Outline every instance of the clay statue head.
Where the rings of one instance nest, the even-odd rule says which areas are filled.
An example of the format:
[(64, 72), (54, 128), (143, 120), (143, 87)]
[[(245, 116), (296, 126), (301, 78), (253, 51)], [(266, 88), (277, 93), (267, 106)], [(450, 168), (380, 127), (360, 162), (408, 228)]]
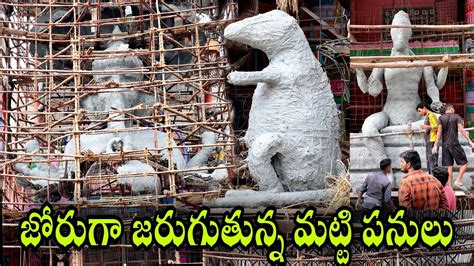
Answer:
[[(393, 49), (398, 51), (402, 51), (408, 48), (409, 46), (409, 41), (412, 35), (412, 31), (411, 28), (391, 28), (390, 32), (393, 43)], [(392, 20), (392, 25), (411, 25), (411, 23), (409, 17), (407, 13), (403, 11), (399, 11), (394, 17), (393, 22)]]
[[(97, 59), (92, 62), (92, 71), (115, 70), (126, 69), (143, 68), (143, 62), (136, 56), (125, 55), (117, 57)], [(115, 81), (116, 83), (129, 82), (135, 82), (143, 80), (143, 74), (135, 71), (135, 72), (126, 73), (122, 74), (94, 74), (94, 79), (99, 83), (106, 83), (111, 81)], [(108, 42), (106, 46), (107, 47), (105, 51), (128, 51), (129, 47), (128, 43), (122, 39), (116, 40), (115, 39)], [(121, 33), (120, 29), (117, 25), (112, 33), (116, 34)]]
[(25, 150), (27, 153), (31, 153), (38, 152), (40, 149), (40, 145), (38, 140), (34, 139), (27, 141), (25, 146)]
[(274, 10), (269, 12), (248, 18), (231, 24), (225, 28), (224, 34), (224, 38), (234, 41), (242, 43), (261, 50), (267, 53), (271, 50), (291, 43), (287, 43), (290, 38), (292, 33), (300, 29), (295, 19), (283, 11), (278, 10)]

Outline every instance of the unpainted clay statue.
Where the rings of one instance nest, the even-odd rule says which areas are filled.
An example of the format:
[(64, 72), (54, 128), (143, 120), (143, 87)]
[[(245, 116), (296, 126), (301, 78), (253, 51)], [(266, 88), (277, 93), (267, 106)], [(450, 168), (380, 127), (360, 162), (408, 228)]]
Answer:
[(303, 32), (294, 18), (282, 11), (275, 10), (230, 24), (225, 30), (224, 35), (228, 40), (239, 42), (261, 50), (269, 57), (269, 65), (260, 72), (233, 72), (228, 75), (228, 82), (235, 85), (257, 85), (253, 98), (249, 118), (249, 125), (245, 137), (249, 150), (247, 161), (250, 172), (258, 181), (260, 191), (275, 192), (289, 192), (325, 189), (325, 177), (336, 172), (336, 163), (340, 155), (339, 141), (340, 133), (340, 125), (337, 110), (327, 77), (313, 53)]
[[(121, 73), (117, 74), (113, 73), (100, 74), (94, 74), (94, 80), (100, 84), (105, 84), (107, 88), (101, 90), (96, 94), (91, 94), (83, 98), (80, 102), (81, 108), (91, 111), (106, 111), (121, 110), (134, 107), (140, 104), (144, 104), (151, 107), (155, 102), (154, 96), (145, 92), (136, 90), (132, 90), (125, 87), (118, 87), (123, 83), (143, 81), (144, 75), (135, 70), (125, 74)], [(107, 70), (107, 71), (140, 68), (144, 67), (142, 61), (136, 56), (127, 56), (123, 57), (115, 57), (95, 60), (92, 64), (92, 70), (97, 72)], [(130, 123), (123, 122), (125, 115), (121, 114), (119, 115), (111, 114), (111, 121), (108, 125), (109, 128), (121, 128), (130, 127)], [(106, 51), (127, 51), (129, 46), (124, 40), (113, 40), (107, 44)], [(137, 110), (131, 113), (139, 116), (152, 113), (149, 107), (146, 111), (142, 110)], [(121, 33), (119, 27), (116, 27), (114, 31), (115, 34)], [(107, 117), (103, 116), (97, 116), (98, 119), (104, 119)]]
[[(142, 151), (146, 149), (156, 149), (160, 150), (159, 157), (161, 161), (168, 161), (168, 138), (167, 133), (150, 129), (137, 131), (102, 134), (84, 134), (80, 136), (80, 152), (91, 152), (95, 154), (106, 153), (110, 154), (113, 153), (125, 152)], [(122, 167), (117, 170), (120, 176), (119, 183), (128, 183), (132, 184), (132, 190), (138, 193), (146, 193), (154, 191), (156, 186), (156, 176), (152, 167), (138, 161), (133, 160), (125, 163)], [(179, 149), (173, 147), (172, 152), (172, 162), (176, 169), (198, 169), (207, 165), (207, 156), (208, 158), (213, 149), (201, 149), (187, 164)], [(204, 132), (202, 135), (203, 142), (207, 144), (216, 144), (216, 135), (212, 132)], [(66, 145), (64, 155), (75, 155), (75, 144), (73, 139)], [(67, 172), (71, 178), (71, 171), (74, 171), (74, 161), (70, 160), (67, 165)], [(127, 177), (126, 174), (135, 173), (146, 173), (150, 173), (143, 177)], [(176, 146), (175, 140), (171, 139), (170, 146)], [(193, 160), (195, 157), (200, 158), (206, 158), (206, 161), (202, 160)], [(138, 185), (134, 188), (133, 184)]]
[[(80, 153), (91, 152), (95, 154), (138, 151), (142, 151), (146, 149), (159, 149), (159, 157), (161, 161), (169, 163), (168, 150), (168, 135), (164, 132), (138, 128), (138, 131), (122, 132), (102, 134), (82, 134), (79, 141)], [(118, 86), (128, 82), (138, 82), (144, 79), (143, 74), (138, 72), (128, 73), (94, 73), (94, 80), (101, 84), (105, 84), (107, 88), (96, 94), (91, 94), (83, 98), (80, 103), (81, 107), (89, 111), (107, 111), (127, 109), (142, 104), (149, 106), (155, 105), (155, 97), (144, 92), (121, 87)], [(127, 183), (132, 185), (132, 191), (139, 194), (157, 192), (161, 194), (159, 180), (152, 166), (136, 160), (132, 160), (123, 163), (117, 170), (119, 177), (119, 183)], [(73, 158), (75, 154), (75, 140), (73, 139), (67, 143), (64, 151), (66, 162), (61, 164), (59, 168), (53, 168), (49, 172), (46, 163), (37, 164), (37, 168), (31, 169), (25, 164), (17, 164), (16, 169), (25, 175), (41, 177), (61, 178), (66, 174), (70, 179), (75, 168)], [(187, 164), (179, 149), (173, 147), (171, 156), (175, 169), (197, 169), (192, 174), (207, 178), (208, 174), (201, 173), (199, 169), (207, 165), (207, 159), (215, 147), (206, 147), (200, 150)], [(92, 70), (96, 71), (129, 69), (143, 67), (141, 60), (136, 56), (119, 57), (100, 59), (95, 60), (92, 64)], [(117, 115), (112, 114), (109, 118), (108, 128), (129, 128), (132, 124), (122, 121), (126, 117), (122, 114)], [(128, 51), (128, 44), (121, 40), (113, 40), (107, 44), (107, 51)], [(203, 144), (216, 144), (217, 136), (212, 132), (203, 132), (202, 137)], [(149, 114), (149, 110), (137, 110), (132, 113), (137, 116)], [(43, 180), (32, 181), (33, 185), (45, 186), (47, 182)], [(93, 115), (97, 119), (107, 119), (106, 115)], [(119, 27), (115, 27), (114, 33), (120, 33)], [(170, 146), (176, 146), (175, 142), (171, 139)], [(216, 182), (223, 180), (220, 173)], [(131, 174), (144, 173), (142, 177)]]
[[(159, 179), (153, 167), (140, 161), (136, 160), (129, 160), (122, 164), (117, 168), (117, 172), (119, 176), (118, 181), (119, 184), (130, 184), (132, 191), (136, 194), (140, 194), (161, 193), (161, 184)], [(123, 139), (115, 137), (110, 140), (107, 144), (106, 149), (106, 153), (110, 154), (123, 151), (124, 146), (123, 143)]]
[[(100, 134), (84, 134), (80, 136), (80, 153), (84, 153), (89, 152), (95, 154), (105, 153), (109, 154), (123, 152), (141, 151), (156, 148), (160, 150), (159, 157), (161, 161), (168, 161), (168, 138), (166, 133), (150, 129), (148, 130)], [(137, 160), (131, 160), (125, 162), (117, 168), (118, 178), (119, 183), (132, 185), (132, 190), (135, 194), (161, 193), (161, 185), (153, 167)], [(42, 177), (46, 178), (59, 179), (66, 175), (71, 179), (74, 169), (75, 141), (73, 138), (66, 146), (64, 151), (66, 162), (55, 166), (50, 163), (44, 163), (40, 162), (33, 165), (22, 163), (14, 164), (15, 170), (26, 176)], [(196, 172), (190, 173), (203, 178), (209, 176), (201, 172), (197, 169), (207, 166), (207, 159), (212, 152), (213, 148), (201, 149), (187, 164), (179, 149), (173, 147), (172, 152), (172, 162), (176, 169), (196, 169)], [(41, 179), (19, 179), (22, 185), (34, 187), (38, 189), (48, 185), (48, 181)], [(216, 135), (212, 132), (205, 132), (202, 134), (203, 144), (216, 144)], [(37, 140), (29, 140), (26, 145), (26, 152), (31, 153), (35, 153), (39, 152), (39, 144)], [(217, 178), (215, 173), (209, 177), (217, 180), (216, 182), (224, 180), (227, 176)], [(33, 156), (35, 160), (45, 160), (45, 157), (39, 156)], [(176, 146), (175, 140), (171, 140), (171, 146)], [(49, 184), (57, 183), (57, 181), (50, 181)], [(136, 176), (137, 173), (143, 174), (143, 176)], [(206, 160), (202, 159), (197, 158), (206, 158)]]
[[(51, 163), (46, 163), (47, 157), (37, 155), (32, 158), (37, 162), (31, 163), (18, 163), (14, 164), (15, 170), (26, 176), (35, 177), (43, 177), (60, 178), (61, 173), (58, 166)], [(54, 184), (58, 181), (50, 181), (39, 179), (21, 179), (16, 180), (26, 186), (32, 186), (38, 188), (44, 187), (50, 184)], [(32, 154), (30, 153), (40, 154), (40, 145), (38, 140), (34, 139), (26, 142), (25, 149), (26, 152)], [(39, 162), (44, 161), (46, 162)]]
[[(209, 190), (213, 190), (218, 189), (219, 185), (225, 183), (228, 177), (228, 172), (226, 168), (216, 169), (211, 173), (207, 170), (208, 166), (208, 160), (211, 155), (215, 150), (215, 146), (205, 146), (195, 155), (186, 163), (186, 168), (191, 169), (196, 169), (202, 168), (202, 171), (194, 171), (185, 176), (184, 179), (186, 183), (192, 183), (196, 181), (196, 176), (200, 184), (205, 183)], [(217, 143), (217, 135), (212, 132), (208, 131), (201, 134), (202, 141), (200, 142), (204, 145), (211, 145)], [(225, 164), (221, 164), (217, 167), (225, 166)]]
[[(439, 96), (439, 91), (445, 84), (448, 72), (448, 67), (442, 67), (436, 78), (432, 67), (419, 67), (417, 68), (374, 68), (368, 80), (362, 69), (356, 69), (358, 87), (365, 93), (369, 93), (372, 96), (377, 97), (383, 89), (382, 78), (385, 79), (387, 90), (387, 96), (383, 111), (373, 114), (366, 118), (362, 127), (362, 133), (365, 135), (371, 135), (378, 134), (380, 130), (388, 126), (403, 125), (422, 119), (416, 111), (416, 107), (421, 101), (418, 92), (420, 80), (424, 78), (427, 89), (427, 93), (432, 101), (431, 108), (438, 112), (442, 106)], [(390, 32), (393, 43), (391, 56), (405, 56), (414, 55), (409, 46), (409, 41), (412, 35), (412, 28), (392, 28)], [(383, 142), (381, 137), (367, 137), (364, 141), (374, 161), (378, 162), (387, 157)], [(399, 11), (394, 17), (391, 25), (411, 25), (408, 14), (403, 11)]]
[[(466, 54), (467, 53), (474, 53), (474, 40), (470, 39), (472, 38), (467, 38), (469, 39), (466, 39), (464, 49)], [(469, 57), (472, 58), (474, 57)]]

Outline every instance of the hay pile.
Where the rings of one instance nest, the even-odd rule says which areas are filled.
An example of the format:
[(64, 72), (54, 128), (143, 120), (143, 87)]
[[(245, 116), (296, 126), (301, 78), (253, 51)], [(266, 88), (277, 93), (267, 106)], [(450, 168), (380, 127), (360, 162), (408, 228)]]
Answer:
[(330, 175), (326, 177), (327, 185), (328, 183), (328, 188), (335, 190), (335, 196), (327, 198), (327, 200), (323, 202), (327, 206), (326, 209), (325, 214), (330, 213), (335, 213), (338, 208), (342, 206), (350, 206), (350, 188), (351, 190), (350, 181), (350, 174), (348, 170), (341, 161), (340, 163), (345, 169), (338, 175)]

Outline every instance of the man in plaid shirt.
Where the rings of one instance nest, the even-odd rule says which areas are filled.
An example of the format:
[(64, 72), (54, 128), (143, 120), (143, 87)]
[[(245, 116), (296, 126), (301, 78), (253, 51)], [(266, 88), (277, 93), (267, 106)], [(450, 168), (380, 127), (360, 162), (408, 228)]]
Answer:
[(406, 209), (423, 210), (449, 210), (448, 202), (442, 184), (434, 177), (426, 173), (421, 170), (421, 160), (417, 151), (409, 150), (400, 154), (400, 161), (401, 171), (406, 174), (401, 181), (398, 192), (399, 201), (399, 205), (408, 208)]

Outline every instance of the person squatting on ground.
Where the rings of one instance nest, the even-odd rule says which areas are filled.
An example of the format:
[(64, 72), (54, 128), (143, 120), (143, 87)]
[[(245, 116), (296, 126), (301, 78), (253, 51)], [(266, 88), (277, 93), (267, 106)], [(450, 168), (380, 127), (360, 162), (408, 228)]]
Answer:
[(424, 103), (421, 103), (417, 105), (416, 109), (418, 113), (425, 118), (424, 123), (419, 128), (426, 131), (425, 137), (426, 149), (426, 157), (428, 173), (431, 174), (434, 167), (438, 166), (438, 161), (437, 152), (436, 150), (433, 154), (432, 149), (436, 140), (438, 124), (438, 120), (439, 116), (435, 113), (430, 110), (428, 104)]
[(463, 119), (457, 114), (455, 114), (455, 110), (453, 105), (447, 103), (445, 113), (438, 119), (438, 131), (436, 140), (432, 151), (437, 152), (439, 141), (442, 140), (442, 166), (448, 167), (448, 171), (449, 175), (448, 180), (448, 186), (453, 186), (452, 179), (453, 181), (453, 169), (454, 161), (460, 166), (458, 175), (454, 185), (464, 191), (468, 191), (462, 184), (462, 178), (467, 169), (467, 158), (463, 149), (458, 140), (458, 129), (464, 137), (468, 140), (470, 146), (473, 147), (473, 144), (463, 126)]
[[(393, 204), (391, 198), (391, 190), (392, 186), (390, 177), (392, 172), (391, 164), (391, 160), (387, 158), (380, 161), (380, 172), (373, 173), (368, 175), (359, 190), (357, 203), (356, 204), (356, 209), (362, 208), (364, 210), (369, 210), (376, 206), (380, 207), (385, 206), (389, 209), (393, 208)], [(362, 196), (365, 194), (364, 200), (361, 205)]]
[(442, 167), (435, 167), (433, 170), (433, 176), (440, 181), (444, 189), (445, 194), (448, 201), (449, 209), (450, 210), (456, 210), (456, 197), (454, 191), (451, 187), (447, 185), (449, 174), (446, 168)]
[(401, 181), (398, 192), (399, 201), (399, 205), (408, 209), (421, 210), (448, 210), (449, 208), (448, 201), (445, 194), (444, 189), (440, 182), (437, 179), (421, 170), (421, 160), (417, 151), (409, 150), (400, 154), (400, 167), (402, 172), (406, 174)]

